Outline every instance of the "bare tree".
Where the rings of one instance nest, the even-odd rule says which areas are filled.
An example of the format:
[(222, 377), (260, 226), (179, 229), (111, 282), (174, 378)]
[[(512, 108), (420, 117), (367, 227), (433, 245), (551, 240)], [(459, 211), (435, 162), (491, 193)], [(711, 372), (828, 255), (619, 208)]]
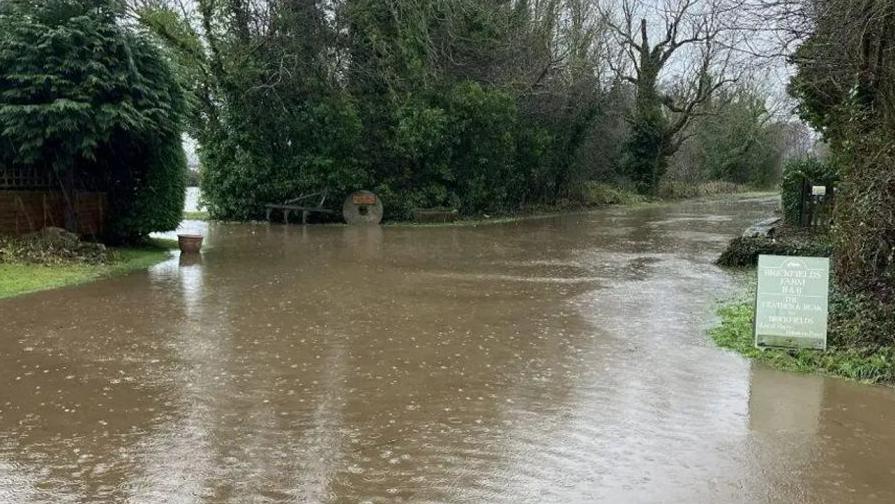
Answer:
[(686, 127), (700, 112), (700, 107), (720, 88), (737, 80), (739, 76), (733, 70), (734, 43), (729, 24), (722, 21), (734, 11), (721, 0), (665, 0), (660, 6), (640, 0), (623, 0), (617, 12), (604, 12), (624, 57), (614, 66), (619, 78), (633, 85), (636, 93), (635, 106), (631, 113), (632, 133), (627, 150), (627, 175), (645, 192), (655, 191), (667, 165), (667, 159), (676, 152), (687, 138)]

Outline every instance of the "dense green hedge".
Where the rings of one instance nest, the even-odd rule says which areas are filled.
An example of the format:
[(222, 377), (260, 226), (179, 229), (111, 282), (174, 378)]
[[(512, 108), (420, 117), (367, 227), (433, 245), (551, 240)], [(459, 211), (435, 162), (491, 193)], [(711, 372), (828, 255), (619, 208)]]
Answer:
[(338, 97), (321, 97), (318, 104), (298, 103), (274, 117), (270, 114), (264, 97), (245, 96), (235, 100), (226, 120), (230, 127), (210, 127), (202, 136), (201, 161), (201, 183), (208, 210), (213, 217), (232, 219), (251, 219), (263, 216), (264, 204), (284, 201), (303, 194), (327, 189), (333, 199), (367, 186), (370, 180), (366, 168), (357, 161), (358, 147), (361, 142), (361, 127), (355, 104), (349, 100)]
[(784, 219), (790, 225), (800, 225), (800, 202), (802, 195), (803, 182), (807, 180), (814, 185), (835, 185), (839, 179), (838, 169), (833, 162), (824, 162), (814, 158), (808, 158), (799, 160), (792, 160), (785, 164), (781, 186), (782, 200)]
[(476, 83), (466, 81), (458, 83), (442, 94), (427, 96), (422, 100), (400, 107), (393, 118), (392, 133), (376, 146), (378, 160), (370, 170), (392, 218), (409, 218), (414, 207), (443, 207), (458, 208), (464, 215), (518, 208), (527, 198), (537, 199), (537, 191), (552, 183), (540, 169), (551, 139), (539, 128), (524, 123), (513, 97), (504, 91), (486, 88)]
[(121, 145), (131, 147), (131, 152), (122, 155), (116, 163), (110, 163), (107, 189), (110, 196), (110, 219), (108, 223), (110, 241), (134, 241), (152, 232), (176, 229), (183, 217), (186, 183), (186, 157), (178, 136), (161, 136), (154, 141), (148, 139), (144, 142), (122, 142)]
[[(247, 132), (241, 127), (220, 129), (204, 138), (202, 172), (203, 193), (213, 217), (246, 219), (263, 216), (264, 204), (285, 200), (326, 188), (334, 201), (357, 189), (372, 189), (382, 198), (388, 219), (409, 219), (415, 207), (450, 207), (467, 214), (513, 209), (542, 196), (536, 192), (564, 184), (556, 178), (568, 172), (546, 172), (545, 155), (557, 137), (523, 121), (514, 98), (507, 93), (464, 80), (436, 95), (426, 93), (384, 110), (371, 110), (369, 102), (362, 106), (346, 96), (319, 97), (322, 103), (301, 105), (292, 111), (295, 117), (264, 118), (254, 103), (240, 102), (244, 123), (257, 130)], [(258, 127), (269, 134), (258, 135)]]
[(0, 164), (32, 166), (54, 172), (66, 192), (84, 189), (108, 191), (111, 209), (108, 238), (114, 241), (134, 239), (153, 231), (174, 229), (178, 225), (183, 205), (186, 161), (181, 144), (182, 119), (186, 105), (184, 95), (166, 58), (146, 35), (132, 29), (123, 20), (123, 4), (112, 0), (55, 0), (44, 2), (9, 0), (0, 4)]
[(895, 303), (882, 301), (874, 296), (858, 293), (850, 292), (846, 294), (840, 291), (854, 289), (838, 289), (836, 294), (830, 298), (830, 331), (835, 345), (851, 347), (886, 346), (895, 347)]

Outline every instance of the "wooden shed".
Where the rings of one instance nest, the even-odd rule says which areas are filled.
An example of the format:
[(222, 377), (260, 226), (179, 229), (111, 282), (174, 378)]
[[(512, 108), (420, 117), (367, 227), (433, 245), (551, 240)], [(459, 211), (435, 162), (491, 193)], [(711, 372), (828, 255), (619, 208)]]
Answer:
[[(0, 166), (0, 233), (6, 234), (19, 235), (37, 231), (46, 227), (64, 227), (65, 219), (65, 199), (51, 171), (29, 167), (25, 168)], [(74, 208), (77, 216), (79, 231), (82, 236), (100, 236), (103, 232), (106, 218), (107, 196), (102, 192), (82, 190), (75, 193)]]

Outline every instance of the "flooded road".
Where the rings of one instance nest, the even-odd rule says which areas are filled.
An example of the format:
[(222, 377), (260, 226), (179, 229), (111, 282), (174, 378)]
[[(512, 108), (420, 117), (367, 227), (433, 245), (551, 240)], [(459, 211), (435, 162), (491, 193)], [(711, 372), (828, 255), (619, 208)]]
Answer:
[(0, 503), (355, 503), (359, 502), (468, 503), (796, 503), (895, 502), (895, 390), (775, 372), (714, 347), (706, 337), (716, 299), (730, 293), (736, 281), (711, 263), (727, 240), (774, 207), (771, 199), (737, 199), (632, 209), (614, 208), (590, 213), (475, 227), (418, 228), (408, 227), (358, 228), (211, 224), (204, 257), (197, 261), (174, 259), (147, 272), (0, 302)]

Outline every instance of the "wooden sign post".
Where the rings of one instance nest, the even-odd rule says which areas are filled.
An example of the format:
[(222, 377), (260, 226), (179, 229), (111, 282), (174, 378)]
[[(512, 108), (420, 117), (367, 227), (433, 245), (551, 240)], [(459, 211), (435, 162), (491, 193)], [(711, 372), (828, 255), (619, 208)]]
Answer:
[(755, 346), (760, 347), (777, 347), (827, 349), (827, 335), (829, 282), (829, 258), (760, 255), (758, 265), (758, 280), (756, 300), (755, 333)]

